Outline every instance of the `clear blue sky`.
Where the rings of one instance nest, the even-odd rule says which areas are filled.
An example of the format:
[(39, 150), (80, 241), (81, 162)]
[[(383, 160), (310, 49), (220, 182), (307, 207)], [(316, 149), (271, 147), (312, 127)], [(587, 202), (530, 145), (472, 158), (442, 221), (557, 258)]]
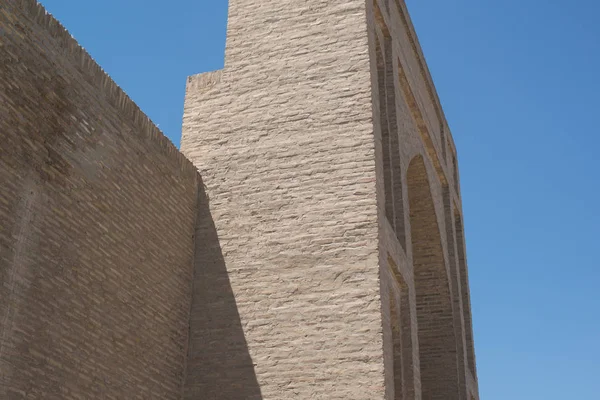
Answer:
[[(407, 0), (411, 14), (458, 147), (472, 295), (477, 362), (482, 400), (538, 400), (600, 399), (600, 264), (598, 255), (600, 232), (600, 137), (598, 118), (600, 114), (600, 2), (596, 0), (513, 0), (493, 1), (471, 0)], [(223, 67), (227, 3), (223, 0), (179, 0), (167, 2), (155, 0), (42, 0), (44, 4), (178, 146), (186, 76)]]

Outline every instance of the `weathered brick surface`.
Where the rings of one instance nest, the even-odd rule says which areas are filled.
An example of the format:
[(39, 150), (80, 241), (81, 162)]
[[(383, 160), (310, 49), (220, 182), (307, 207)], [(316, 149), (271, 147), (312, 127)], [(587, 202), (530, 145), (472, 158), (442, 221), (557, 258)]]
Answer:
[[(461, 205), (455, 147), (404, 3), (400, 1), (375, 1), (368, 3), (372, 67), (374, 126), (376, 149), (379, 217), (380, 263), (382, 274), (382, 297), (391, 296), (392, 300), (383, 299), (382, 308), (384, 322), (400, 319), (400, 331), (411, 337), (401, 339), (404, 353), (412, 352), (412, 363), (401, 357), (403, 370), (412, 366), (414, 373), (412, 377), (403, 372), (402, 397), (388, 389), (388, 398), (459, 399), (478, 398), (470, 310), (468, 282), (463, 233), (460, 225)], [(396, 359), (388, 356), (385, 360), (386, 370), (386, 389), (398, 385)], [(384, 354), (394, 354), (397, 346), (393, 339), (392, 326), (384, 326)], [(408, 307), (394, 309), (390, 304), (401, 303), (403, 298), (410, 303)], [(385, 160), (392, 160), (399, 155), (400, 168)], [(415, 388), (414, 396), (406, 393), (406, 387)], [(390, 61), (394, 72), (390, 80)], [(392, 136), (395, 129), (398, 140)]]
[[(232, 0), (230, 6), (225, 68), (222, 72), (192, 77), (188, 84), (181, 149), (199, 168), (205, 183), (231, 289), (235, 298), (252, 365), (231, 358), (227, 370), (244, 370), (250, 391), (257, 382), (264, 399), (367, 399), (384, 398), (383, 356), (377, 251), (377, 217), (369, 60), (364, 2), (283, 1), (273, 2)], [(225, 386), (229, 381), (225, 375), (205, 377), (206, 367), (194, 351), (208, 336), (196, 333), (204, 328), (193, 320), (202, 310), (193, 307), (186, 398), (196, 400), (207, 387), (214, 398), (246, 399), (243, 386), (235, 394)], [(238, 343), (231, 343), (231, 351), (237, 351)]]
[(477, 383), (456, 150), (404, 3), (398, 0), (355, 0), (343, 2), (231, 0), (225, 70), (190, 77), (187, 85), (182, 150), (202, 172), (203, 178), (60, 26), (34, 0), (5, 0), (0, 6), (0, 283), (0, 398), (62, 399), (89, 398), (124, 399), (478, 399)]
[[(456, 158), (456, 150), (404, 3), (392, 0), (331, 2), (231, 0), (225, 66), (224, 70), (190, 77), (187, 89), (181, 149), (202, 172), (214, 222), (213, 234), (220, 239), (219, 272), (206, 272), (211, 276), (228, 275), (224, 284), (230, 302), (236, 303), (240, 324), (226, 329), (245, 333), (214, 352), (234, 350), (240, 355), (228, 359), (223, 370), (237, 370), (241, 384), (232, 389), (231, 378), (217, 371), (208, 380), (202, 358), (215, 357), (204, 343), (211, 333), (204, 328), (205, 301), (192, 306), (189, 374), (185, 387), (186, 398), (194, 399), (207, 390), (214, 397), (241, 398), (247, 395), (266, 398), (447, 399), (478, 398), (475, 373), (463, 231), (459, 224), (461, 209)], [(195, 297), (207, 293), (196, 284)]]
[(193, 262), (198, 175), (195, 169), (84, 52), (58, 23), (33, 1), (3, 0), (0, 4), (0, 399), (180, 399), (186, 349)]

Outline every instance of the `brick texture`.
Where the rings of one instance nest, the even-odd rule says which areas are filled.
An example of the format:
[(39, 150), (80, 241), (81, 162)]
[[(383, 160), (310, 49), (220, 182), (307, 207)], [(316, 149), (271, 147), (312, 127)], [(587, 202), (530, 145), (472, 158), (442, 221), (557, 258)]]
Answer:
[(407, 10), (402, 0), (298, 1), (230, 0), (225, 69), (189, 77), (187, 81), (181, 154), (60, 25), (33, 0), (3, 0), (0, 11), (0, 399), (298, 399), (479, 400), (478, 395), (457, 152)]
[(33, 1), (2, 0), (0, 7), (0, 399), (180, 399), (184, 371), (193, 264), (198, 175), (193, 167), (44, 9)]
[[(220, 241), (219, 266), (209, 276), (228, 276), (221, 280), (237, 322), (225, 329), (236, 338), (217, 349), (204, 345), (211, 332), (205, 328), (206, 300), (192, 306), (191, 340), (185, 398), (195, 399), (208, 390), (211, 396), (233, 398), (457, 399), (478, 398), (463, 232), (455, 145), (403, 1), (292, 2), (259, 2), (251, 0), (232, 0), (230, 4), (225, 69), (188, 78), (181, 149), (202, 172), (214, 224), (209, 228)], [(208, 377), (203, 359), (216, 357), (212, 352), (236, 353)], [(196, 279), (194, 294), (200, 297), (206, 293)]]
[[(376, 145), (377, 185), (379, 217), (379, 262), (381, 271), (384, 344), (387, 398), (410, 399), (478, 399), (466, 261), (463, 232), (460, 224), (462, 212), (458, 178), (456, 149), (405, 5), (402, 1), (375, 1), (368, 1), (368, 13), (373, 94), (374, 136)], [(406, 368), (412, 368), (412, 376), (406, 374)], [(399, 346), (404, 355), (397, 356)], [(394, 326), (399, 319), (400, 327)]]
[[(204, 309), (192, 308), (190, 360), (186, 391), (186, 399), (198, 399), (207, 386), (216, 398), (246, 399), (245, 387), (253, 393), (257, 383), (263, 399), (357, 399), (384, 398), (384, 380), (377, 242), (377, 215), (369, 58), (365, 2), (281, 1), (275, 2), (231, 0), (225, 70), (193, 77), (188, 82), (181, 149), (195, 164), (202, 174), (223, 256), (223, 263), (235, 298), (251, 364), (245, 356), (232, 356), (223, 374), (204, 376), (205, 365), (195, 352), (209, 334), (198, 321)], [(245, 371), (247, 385), (232, 393), (226, 371)], [(224, 350), (235, 353), (239, 347), (237, 340)]]

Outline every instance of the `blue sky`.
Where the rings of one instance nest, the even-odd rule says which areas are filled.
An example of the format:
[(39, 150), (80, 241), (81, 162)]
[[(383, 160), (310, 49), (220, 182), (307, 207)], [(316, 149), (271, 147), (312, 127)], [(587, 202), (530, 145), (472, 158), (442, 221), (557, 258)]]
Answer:
[[(600, 233), (600, 140), (598, 118), (600, 114), (600, 24), (596, 23), (600, 8), (598, 0), (513, 0), (493, 1), (471, 0), (406, 0), (458, 148), (464, 209), (481, 400), (529, 400), (600, 399), (600, 264), (597, 252)], [(175, 143), (179, 144), (186, 76), (223, 67), (227, 2), (222, 0), (179, 0), (168, 2), (153, 0), (42, 0), (44, 4)]]

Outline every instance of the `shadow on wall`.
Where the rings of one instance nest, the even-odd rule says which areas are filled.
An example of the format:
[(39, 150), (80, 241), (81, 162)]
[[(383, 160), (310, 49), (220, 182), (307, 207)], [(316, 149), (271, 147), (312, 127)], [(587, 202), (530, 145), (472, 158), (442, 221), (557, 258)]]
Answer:
[(213, 219), (210, 213), (208, 197), (204, 189), (204, 184), (200, 180), (198, 192), (198, 213), (196, 229), (196, 239), (193, 293), (190, 321), (190, 329), (187, 370), (184, 392), (184, 400), (210, 399), (247, 400), (261, 400), (262, 396), (254, 369), (254, 365), (249, 353), (236, 303)]
[(417, 305), (418, 344), (419, 348), (422, 391), (422, 399), (459, 399), (457, 352), (450, 285), (444, 263), (444, 257), (439, 226), (426, 167), (422, 156), (418, 155), (410, 162), (407, 173), (408, 191), (415, 286)]

